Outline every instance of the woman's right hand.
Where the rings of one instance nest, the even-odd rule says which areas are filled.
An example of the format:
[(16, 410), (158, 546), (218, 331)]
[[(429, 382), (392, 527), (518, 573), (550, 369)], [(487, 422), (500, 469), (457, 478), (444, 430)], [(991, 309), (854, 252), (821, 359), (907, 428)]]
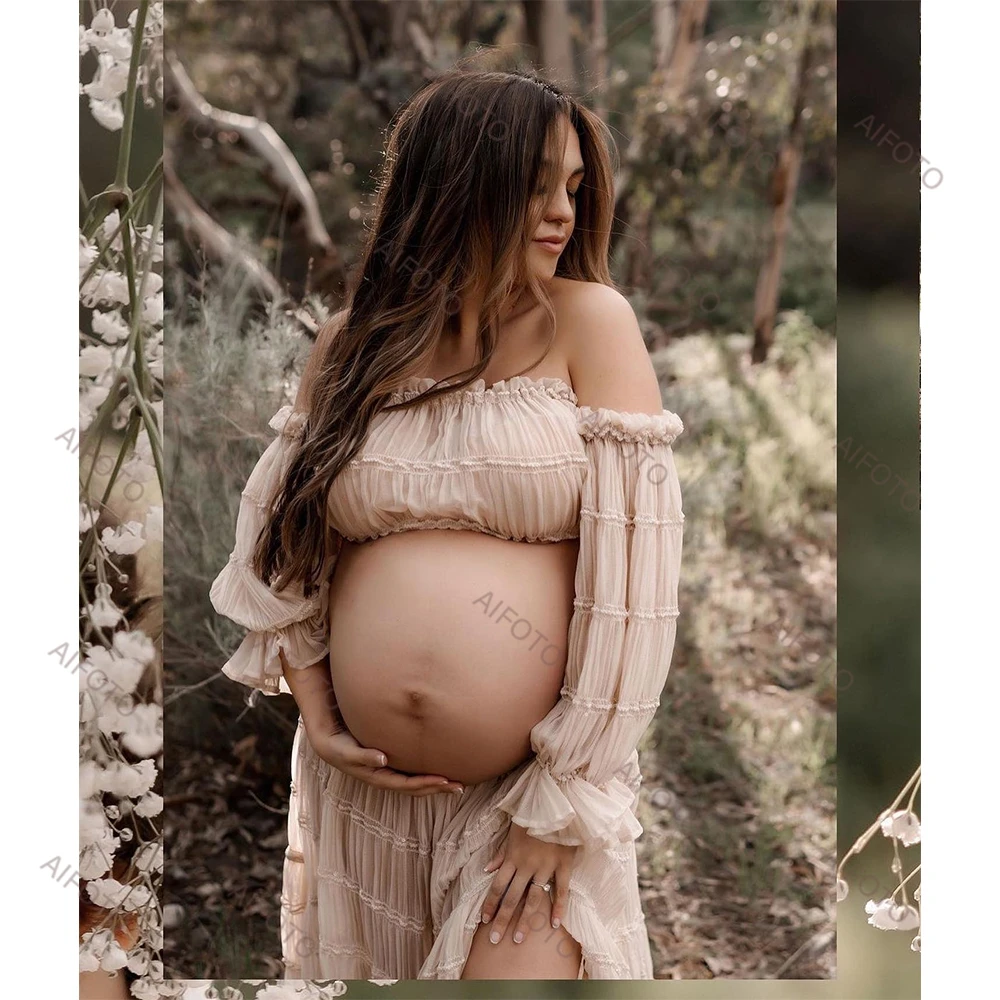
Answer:
[(444, 792), (458, 793), (464, 786), (441, 775), (413, 775), (394, 770), (386, 765), (386, 757), (381, 751), (361, 746), (349, 731), (343, 730), (311, 733), (307, 730), (306, 735), (316, 754), (327, 763), (348, 775), (377, 787), (398, 791), (418, 797)]

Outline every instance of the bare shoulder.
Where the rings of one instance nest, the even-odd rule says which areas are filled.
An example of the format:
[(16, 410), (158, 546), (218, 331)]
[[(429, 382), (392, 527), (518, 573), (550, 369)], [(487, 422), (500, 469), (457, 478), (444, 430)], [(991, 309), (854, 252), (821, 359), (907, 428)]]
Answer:
[(297, 411), (309, 411), (311, 403), (311, 391), (312, 385), (323, 364), (330, 347), (343, 327), (349, 310), (343, 309), (331, 315), (320, 325), (301, 378), (294, 408)]
[(628, 299), (614, 288), (600, 283), (555, 278), (552, 294), (574, 390), (580, 406), (604, 407), (622, 412), (661, 413), (663, 408), (659, 384), (634, 311)]

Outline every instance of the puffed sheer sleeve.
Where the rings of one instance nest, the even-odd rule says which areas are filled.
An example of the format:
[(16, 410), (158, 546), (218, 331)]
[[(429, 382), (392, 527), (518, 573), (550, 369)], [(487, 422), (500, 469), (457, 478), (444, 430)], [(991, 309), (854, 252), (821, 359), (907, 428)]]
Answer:
[(628, 413), (586, 406), (578, 408), (578, 425), (589, 461), (581, 499), (579, 552), (575, 580), (576, 595), (568, 635), (567, 660), (560, 700), (530, 732), (534, 758), (498, 806), (535, 838), (567, 845), (608, 846), (637, 838), (643, 831), (634, 813), (635, 785), (627, 779), (631, 769), (638, 782), (636, 745), (656, 711), (672, 657), (676, 633), (683, 526), (680, 489), (671, 444), (684, 428), (679, 416), (664, 409), (660, 414)]
[(222, 670), (229, 678), (270, 695), (290, 692), (282, 672), (279, 650), (283, 650), (290, 667), (302, 669), (321, 660), (329, 651), (328, 624), (329, 583), (339, 550), (340, 540), (326, 558), (321, 585), (312, 596), (306, 599), (301, 582), (290, 584), (284, 591), (275, 591), (255, 574), (249, 561), (267, 513), (277, 493), (285, 469), (301, 435), (307, 414), (286, 404), (270, 419), (269, 426), (277, 432), (250, 474), (240, 498), (233, 551), (211, 586), (210, 599), (216, 611), (250, 630)]

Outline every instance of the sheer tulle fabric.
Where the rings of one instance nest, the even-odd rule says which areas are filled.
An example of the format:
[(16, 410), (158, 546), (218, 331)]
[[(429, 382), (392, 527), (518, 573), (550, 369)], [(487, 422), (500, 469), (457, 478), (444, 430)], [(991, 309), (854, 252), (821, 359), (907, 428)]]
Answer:
[(294, 413), (291, 406), (282, 406), (268, 423), (277, 434), (256, 463), (242, 492), (235, 531), (235, 545), (227, 562), (210, 587), (210, 600), (216, 611), (250, 630), (222, 670), (229, 678), (271, 695), (290, 691), (282, 675), (279, 649), (283, 649), (290, 665), (301, 669), (322, 660), (329, 652), (327, 622), (329, 583), (336, 560), (337, 548), (327, 557), (318, 592), (306, 598), (301, 583), (293, 584), (278, 593), (263, 583), (248, 565), (254, 546), (294, 448), (302, 433), (305, 413)]
[[(450, 794), (419, 798), (374, 788), (329, 766), (314, 754), (300, 723), (293, 746), (293, 777), (281, 904), (282, 948), (288, 979), (357, 978), (460, 979), (492, 877), (482, 871), (505, 837), (510, 818), (495, 805), (516, 782), (525, 765), (502, 777), (468, 786), (461, 796)], [(578, 975), (598, 979), (652, 979), (651, 957), (639, 898), (634, 843), (629, 841), (614, 848), (581, 851), (572, 876), (564, 927), (583, 947)], [(617, 778), (634, 796), (641, 782), (635, 752)]]
[[(634, 812), (640, 782), (636, 744), (655, 712), (670, 664), (676, 633), (683, 513), (671, 445), (684, 426), (674, 413), (638, 414), (578, 406), (571, 388), (559, 379), (511, 378), (488, 388), (481, 378), (469, 388), (401, 412), (378, 414), (362, 450), (334, 483), (330, 499), (330, 523), (342, 536), (362, 541), (395, 531), (460, 526), (527, 542), (579, 536), (575, 607), (569, 630), (567, 667), (560, 701), (530, 733), (535, 757), (499, 778), (468, 787), (463, 795), (418, 798), (374, 788), (333, 769), (314, 754), (300, 725), (292, 753), (292, 788), (282, 900), (282, 947), (288, 978), (460, 978), (492, 877), (481, 871), (514, 821), (541, 839), (579, 846), (564, 927), (582, 945), (581, 969), (592, 979), (651, 979), (653, 969), (638, 892), (634, 840), (643, 832)], [(211, 587), (214, 608), (251, 630), (223, 670), (234, 679), (270, 694), (284, 689), (277, 650), (284, 647), (291, 667), (305, 667), (327, 654), (328, 583), (310, 600), (292, 590), (278, 597), (251, 574), (244, 562), (304, 416), (284, 407), (271, 422), (279, 434), (255, 467), (242, 497), (234, 557)], [(395, 396), (406, 399), (434, 382), (421, 377)]]

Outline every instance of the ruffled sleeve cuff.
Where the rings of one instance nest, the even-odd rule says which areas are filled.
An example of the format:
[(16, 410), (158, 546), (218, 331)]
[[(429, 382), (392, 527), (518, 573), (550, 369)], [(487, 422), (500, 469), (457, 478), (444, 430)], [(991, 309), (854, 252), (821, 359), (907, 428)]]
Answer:
[(313, 617), (278, 630), (249, 632), (235, 652), (223, 667), (222, 672), (231, 679), (260, 691), (265, 695), (276, 695), (280, 693), (291, 693), (284, 679), (279, 651), (283, 650), (290, 667), (298, 669), (307, 667), (323, 659), (330, 650), (325, 615), (318, 614)]
[(512, 822), (524, 828), (531, 836), (554, 843), (592, 847), (612, 847), (623, 842), (634, 841), (644, 830), (632, 811), (636, 796), (632, 789), (616, 776), (600, 787), (577, 775), (557, 780), (549, 770), (535, 760), (525, 770), (506, 795), (498, 804), (498, 808), (510, 814)]
[(280, 651), (292, 668), (306, 668), (329, 654), (328, 607), (330, 576), (337, 557), (336, 550), (328, 556), (319, 584), (311, 595), (305, 598), (301, 582), (293, 583), (278, 592), (259, 578), (251, 565), (253, 548), (295, 440), (302, 436), (308, 415), (285, 404), (274, 415), (268, 424), (277, 434), (251, 472), (242, 493), (236, 526), (234, 550), (210, 587), (210, 602), (216, 611), (249, 630), (236, 651), (222, 667), (222, 673), (234, 680), (269, 695), (290, 691), (284, 679)]

